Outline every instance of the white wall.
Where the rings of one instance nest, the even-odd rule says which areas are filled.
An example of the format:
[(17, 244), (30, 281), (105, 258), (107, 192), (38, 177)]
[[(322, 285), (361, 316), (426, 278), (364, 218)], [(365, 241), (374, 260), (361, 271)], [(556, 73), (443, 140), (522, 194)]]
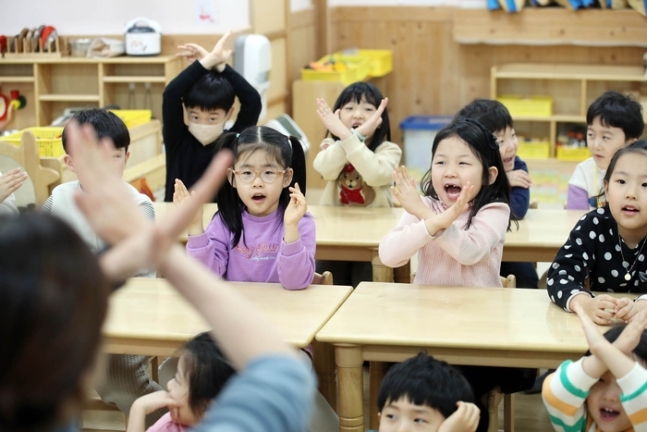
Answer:
[[(228, 29), (239, 30), (250, 28), (249, 0), (116, 0), (100, 1), (78, 0), (22, 0), (18, 1), (0, 0), (0, 34), (15, 35), (25, 27), (33, 28), (43, 24), (54, 25), (61, 35), (75, 34), (94, 35), (115, 35), (123, 33), (125, 24), (132, 19), (142, 16), (158, 21), (164, 34), (215, 34), (222, 33)], [(214, 15), (214, 22), (206, 22), (198, 19), (200, 7)]]
[(450, 6), (466, 8), (486, 8), (486, 0), (328, 0), (328, 5), (332, 7), (347, 6)]
[(312, 0), (291, 0), (291, 12), (296, 12), (312, 8), (313, 6)]

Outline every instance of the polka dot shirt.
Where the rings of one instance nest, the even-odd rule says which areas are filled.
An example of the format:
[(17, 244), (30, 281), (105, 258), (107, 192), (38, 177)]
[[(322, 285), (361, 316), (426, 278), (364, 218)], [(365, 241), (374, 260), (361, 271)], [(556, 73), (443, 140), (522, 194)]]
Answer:
[[(582, 292), (593, 295), (585, 289), (585, 280), (588, 274), (590, 282), (590, 290), (600, 292), (647, 293), (647, 283), (641, 280), (637, 272), (647, 272), (647, 245), (640, 251), (647, 239), (643, 239), (634, 249), (630, 249), (618, 235), (617, 224), (607, 206), (585, 214), (572, 230), (566, 243), (562, 246), (548, 271), (547, 280), (547, 290), (551, 300), (569, 312), (568, 303), (573, 296)], [(630, 268), (631, 279), (627, 281), (625, 277)]]

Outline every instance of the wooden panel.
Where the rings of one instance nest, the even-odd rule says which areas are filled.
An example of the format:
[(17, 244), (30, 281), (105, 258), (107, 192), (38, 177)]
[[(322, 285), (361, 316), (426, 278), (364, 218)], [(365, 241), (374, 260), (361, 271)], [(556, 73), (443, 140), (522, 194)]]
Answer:
[(647, 28), (643, 17), (631, 10), (582, 10), (575, 12), (560, 8), (527, 8), (520, 13), (508, 14), (503, 11), (467, 10), (457, 9), (454, 14), (454, 39), (461, 43), (523, 44), (537, 45), (568, 45), (607, 46), (647, 46)]
[(268, 91), (268, 101), (282, 95), (286, 94), (286, 39), (283, 38), (272, 41), (271, 45), (272, 53), (272, 67), (270, 77), (270, 87)]
[(250, 2), (251, 12), (251, 22), (255, 33), (267, 33), (285, 30), (286, 26), (285, 16), (286, 10), (286, 5), (284, 0), (255, 0)]
[[(616, 65), (641, 66), (644, 49), (636, 47), (590, 47), (566, 45), (558, 46), (489, 45), (481, 44), (465, 45), (454, 41), (454, 26), (451, 9), (420, 7), (375, 7), (369, 8), (355, 7), (331, 8), (332, 20), (329, 31), (334, 37), (330, 51), (351, 47), (392, 49), (394, 53), (394, 71), (385, 79), (389, 92), (384, 95), (390, 97), (389, 108), (394, 142), (402, 143), (399, 123), (409, 115), (425, 114), (451, 115), (476, 97), (489, 97), (490, 71), (491, 66), (513, 63), (563, 64), (568, 65)], [(577, 82), (571, 93), (575, 100), (572, 106), (559, 107), (565, 111), (572, 108), (579, 113), (580, 88)], [(536, 89), (526, 88), (527, 93), (540, 92), (541, 88)], [(635, 19), (627, 16), (628, 24), (634, 25)], [(644, 18), (632, 12), (642, 21), (644, 27)]]
[(289, 61), (287, 73), (290, 81), (292, 81), (300, 79), (301, 69), (310, 62), (318, 59), (317, 54), (317, 48), (315, 14), (315, 8), (310, 10), (302, 11), (291, 15), (290, 20), (290, 32), (288, 40), (289, 50)]

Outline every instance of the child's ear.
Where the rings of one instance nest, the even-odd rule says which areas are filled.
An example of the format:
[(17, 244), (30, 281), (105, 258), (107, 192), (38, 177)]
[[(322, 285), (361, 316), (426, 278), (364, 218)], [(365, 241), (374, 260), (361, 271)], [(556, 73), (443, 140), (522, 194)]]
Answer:
[(234, 174), (232, 168), (228, 168), (227, 171), (227, 178), (232, 187), (235, 189), (236, 187), (234, 179)]
[(625, 142), (625, 146), (627, 146), (631, 144), (636, 141), (637, 141), (637, 138), (632, 138), (630, 139)]
[(283, 188), (284, 188), (288, 187), (291, 183), (293, 178), (293, 170), (292, 168), (288, 168), (285, 173), (283, 177)]
[(125, 154), (125, 163), (127, 163), (131, 154), (130, 151), (126, 151)]
[(234, 108), (233, 106), (227, 111), (224, 122), (228, 121), (232, 115), (234, 110)]
[(188, 116), (188, 112), (183, 102), (182, 106), (183, 110), (183, 120), (185, 125), (187, 126), (189, 125)]
[(74, 173), (75, 172), (72, 158), (67, 154), (66, 154), (63, 159), (63, 161), (66, 166), (68, 170)]
[(498, 175), (498, 169), (495, 167), (490, 167), (489, 170), (489, 183), (490, 185), (494, 183)]

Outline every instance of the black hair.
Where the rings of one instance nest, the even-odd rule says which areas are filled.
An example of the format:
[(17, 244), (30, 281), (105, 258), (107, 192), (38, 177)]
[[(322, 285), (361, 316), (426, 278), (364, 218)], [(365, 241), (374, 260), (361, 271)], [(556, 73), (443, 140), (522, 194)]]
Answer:
[[(643, 365), (647, 365), (647, 330), (643, 330), (641, 334), (639, 343), (633, 351), (634, 356), (635, 355), (642, 361)], [(620, 323), (615, 325), (608, 330), (603, 335), (608, 342), (613, 343), (617, 340), (620, 335), (627, 325), (626, 323)], [(586, 356), (591, 355), (591, 351), (587, 351)]]
[[(626, 154), (638, 154), (642, 155), (647, 156), (647, 140), (637, 140), (629, 145), (621, 148), (616, 151), (611, 160), (608, 167), (603, 180), (603, 184), (608, 185), (610, 181), (612, 175), (615, 170), (615, 166), (620, 157)], [(601, 192), (600, 197), (604, 195), (604, 191)]]
[[(373, 84), (366, 82), (357, 82), (350, 85), (344, 89), (337, 99), (332, 110), (334, 112), (339, 109), (341, 109), (347, 104), (351, 102), (360, 103), (363, 98), (377, 109), (384, 98), (382, 94)], [(368, 148), (374, 152), (376, 148), (385, 141), (391, 141), (390, 125), (388, 113), (388, 108), (385, 108), (381, 116), (382, 122), (368, 142)], [(337, 141), (339, 138), (331, 134), (331, 135)]]
[[(435, 136), (432, 147), (432, 160), (440, 143), (447, 138), (457, 137), (466, 143), (476, 157), (481, 163), (483, 168), (482, 187), (472, 202), (471, 210), (465, 228), (469, 228), (472, 219), (483, 206), (495, 202), (501, 202), (510, 205), (510, 185), (504, 168), (496, 138), (493, 134), (477, 121), (470, 119), (461, 119), (441, 129)], [(434, 163), (425, 174), (421, 182), (421, 188), (424, 195), (438, 200), (438, 195), (434, 188), (431, 175)], [(494, 182), (490, 185), (489, 170), (492, 166), (498, 169), (498, 173)], [(511, 220), (517, 219), (511, 212)]]
[[(293, 172), (292, 180), (289, 186), (283, 189), (279, 198), (279, 209), (282, 215), (290, 201), (290, 193), (289, 188), (298, 183), (301, 191), (305, 196), (306, 190), (306, 163), (304, 151), (298, 138), (291, 136), (287, 136), (271, 128), (263, 126), (253, 126), (247, 128), (240, 133), (228, 132), (221, 135), (216, 142), (214, 152), (218, 152), (224, 149), (232, 151), (237, 161), (241, 154), (261, 150), (268, 152), (284, 169), (292, 168)], [(219, 216), (233, 235), (232, 247), (238, 245), (242, 237), (245, 243), (242, 220), (242, 210), (244, 205), (237, 192), (230, 182), (225, 182), (218, 192), (216, 199), (218, 210), (215, 217)], [(237, 180), (233, 174), (230, 179), (232, 183)], [(276, 181), (282, 181), (281, 177)]]
[(0, 217), (0, 343), (3, 349), (0, 359), (0, 430), (22, 432), (50, 430), (60, 422), (71, 420), (61, 416), (75, 414), (63, 410), (71, 406), (79, 412), (86, 397), (84, 378), (94, 365), (102, 338), (101, 331), (107, 310), (110, 287), (101, 270), (97, 259), (77, 233), (64, 222), (50, 215), (38, 213), (31, 213), (15, 217)]
[(604, 93), (599, 97), (589, 106), (586, 117), (587, 125), (591, 126), (596, 117), (604, 127), (613, 127), (622, 129), (625, 136), (625, 141), (632, 139), (638, 139), (642, 135), (644, 128), (644, 122), (642, 114), (642, 106), (631, 96), (626, 96), (616, 91), (611, 90)]
[(416, 356), (391, 367), (383, 380), (379, 390), (377, 401), (378, 412), (382, 412), (388, 402), (395, 402), (405, 397), (410, 403), (419, 406), (426, 406), (437, 410), (446, 418), (457, 410), (457, 402), (461, 401), (470, 403), (474, 402), (473, 392), (467, 380), (455, 369), (444, 361), (437, 360), (423, 352)]
[(235, 92), (231, 84), (220, 74), (214, 71), (210, 71), (204, 75), (190, 87), (183, 97), (184, 106), (188, 109), (197, 108), (203, 111), (209, 111), (218, 109), (222, 109), (226, 112), (230, 110), (234, 103), (235, 97)]
[(188, 380), (189, 388), (189, 405), (194, 414), (199, 417), (204, 413), (208, 405), (222, 390), (228, 381), (236, 372), (209, 334), (205, 332), (198, 335), (188, 342), (183, 348), (183, 354), (185, 369), (185, 376)]
[(476, 120), (486, 127), (490, 132), (495, 133), (505, 131), (508, 127), (513, 128), (513, 120), (508, 110), (501, 102), (494, 100), (477, 98), (460, 110), (453, 119), (454, 123), (461, 118), (470, 118)]
[[(124, 148), (127, 153), (130, 143), (130, 137), (128, 129), (122, 119), (115, 114), (104, 109), (94, 108), (89, 108), (78, 111), (74, 114), (72, 119), (77, 121), (80, 125), (89, 124), (93, 127), (98, 140), (106, 137), (111, 139), (116, 149)], [(67, 154), (66, 141), (66, 126), (62, 135), (62, 142), (64, 150)]]

